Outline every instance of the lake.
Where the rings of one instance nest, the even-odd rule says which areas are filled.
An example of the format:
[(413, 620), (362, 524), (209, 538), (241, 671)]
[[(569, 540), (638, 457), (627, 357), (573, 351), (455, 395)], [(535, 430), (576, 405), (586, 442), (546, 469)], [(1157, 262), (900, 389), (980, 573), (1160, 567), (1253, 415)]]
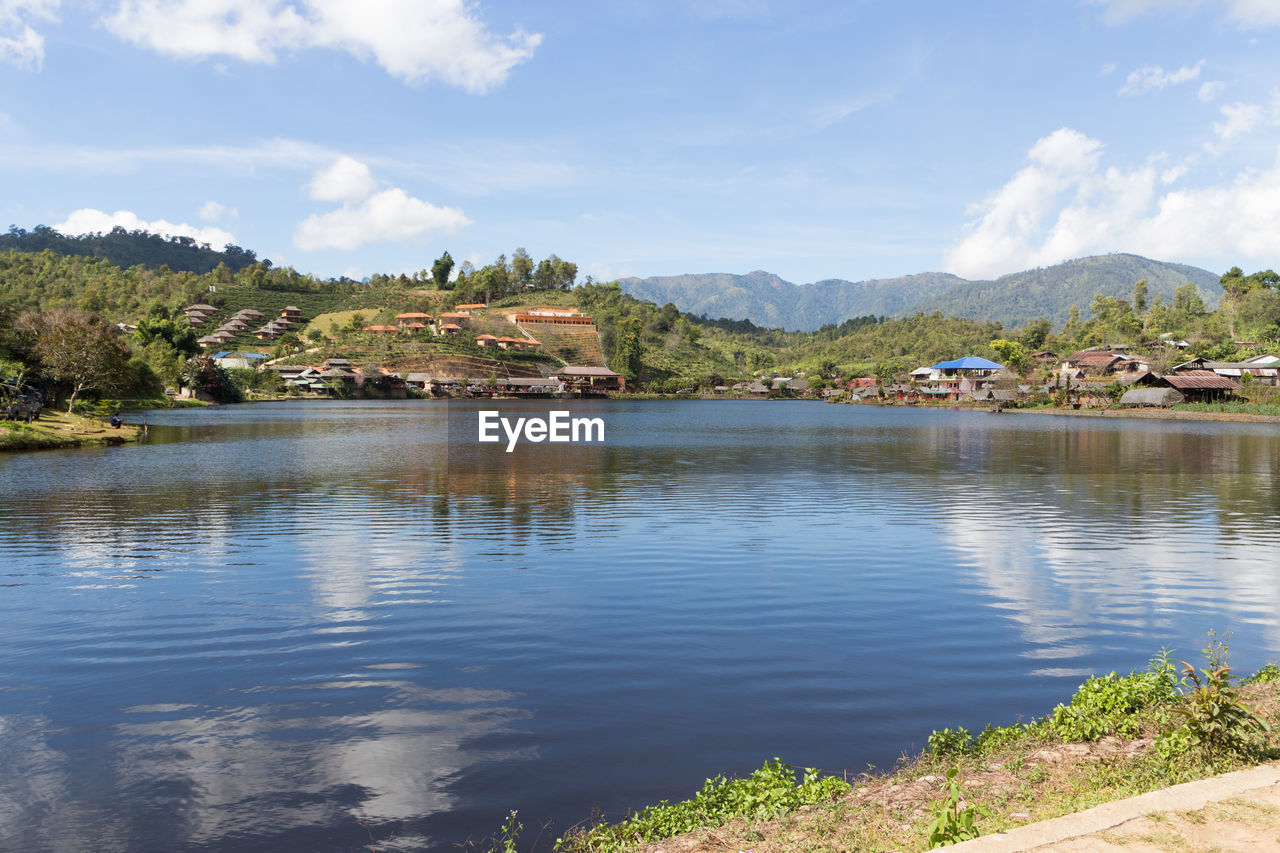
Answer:
[(385, 850), (443, 849), (490, 834), (517, 808), (529, 842), (548, 821), (544, 841), (601, 808), (609, 815), (694, 792), (708, 775), (748, 773), (775, 755), (795, 765), (858, 772), (921, 749), (934, 728), (1007, 723), (1049, 711), (1090, 673), (1139, 668), (1163, 645), (1197, 661), (1208, 630), (1232, 631), (1232, 663), (1249, 672), (1280, 655), (1280, 426), (1084, 418), (776, 402), (563, 401), (555, 406), (605, 421), (604, 444), (519, 444), (513, 452), (475, 441), (478, 408), (535, 414), (547, 404), (326, 401), (151, 412), (146, 446), (0, 455), (0, 850), (347, 851), (374, 840)]

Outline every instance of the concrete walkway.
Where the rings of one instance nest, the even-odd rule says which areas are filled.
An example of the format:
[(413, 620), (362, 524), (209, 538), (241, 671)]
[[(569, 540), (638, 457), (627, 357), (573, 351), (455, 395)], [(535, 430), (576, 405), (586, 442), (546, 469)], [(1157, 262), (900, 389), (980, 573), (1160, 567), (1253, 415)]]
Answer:
[(1114, 853), (1179, 853), (1234, 853), (1238, 851), (1280, 851), (1280, 764), (1269, 764), (1106, 804), (1078, 813), (1016, 828), (949, 847), (958, 853)]

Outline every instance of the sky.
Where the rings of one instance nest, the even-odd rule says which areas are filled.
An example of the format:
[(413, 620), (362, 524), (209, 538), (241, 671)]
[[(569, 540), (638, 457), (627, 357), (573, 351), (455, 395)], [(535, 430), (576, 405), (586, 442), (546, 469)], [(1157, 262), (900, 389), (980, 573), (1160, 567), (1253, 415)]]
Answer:
[(444, 252), (479, 266), (523, 246), (536, 259), (555, 253), (595, 278), (766, 270), (800, 284), (834, 277), (859, 281), (936, 270), (979, 279), (1093, 254), (1125, 252), (1222, 270), (1280, 267), (1280, 0), (842, 0), (641, 0), (473, 3), (437, 0), (0, 0), (0, 227), (48, 225), (69, 234), (135, 227), (251, 249), (276, 264), (325, 277), (421, 271)]

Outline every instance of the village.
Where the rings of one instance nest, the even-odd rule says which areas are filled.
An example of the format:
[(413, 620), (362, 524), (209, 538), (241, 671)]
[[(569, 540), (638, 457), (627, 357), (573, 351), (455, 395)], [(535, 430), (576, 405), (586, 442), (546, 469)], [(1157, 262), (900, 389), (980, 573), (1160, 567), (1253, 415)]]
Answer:
[[(229, 309), (214, 330), (197, 339), (211, 363), (225, 370), (259, 374), (249, 398), (316, 397), (395, 399), (400, 398), (630, 396), (654, 391), (610, 368), (596, 320), (572, 306), (493, 306), (486, 303), (461, 303), (427, 311), (386, 311), (363, 324), (356, 313), (344, 330), (306, 317), (296, 305), (285, 306), (274, 319), (254, 308)], [(1184, 355), (1190, 344), (1168, 334), (1137, 345), (1122, 343), (1096, 346), (1062, 355), (1045, 349), (1019, 356), (1006, 365), (972, 354), (915, 368), (855, 377), (764, 370), (731, 384), (693, 383), (664, 390), (659, 396), (708, 399), (821, 399), (829, 402), (962, 407), (1071, 409), (1075, 410), (1168, 409), (1182, 404), (1231, 402), (1280, 383), (1280, 356), (1265, 352), (1263, 344), (1233, 341), (1237, 353), (1257, 352), (1247, 359), (1226, 362)], [(217, 321), (224, 311), (202, 302), (184, 309), (187, 324), (201, 330)], [(214, 401), (214, 397), (195, 385), (174, 392), (178, 395)]]
[[(486, 312), (487, 303), (464, 303), (434, 315), (418, 311), (397, 313), (392, 322), (363, 325), (357, 331), (370, 342), (353, 345), (344, 356), (330, 355), (311, 364), (305, 357), (319, 352), (319, 347), (273, 359), (253, 349), (220, 349), (247, 335), (265, 343), (300, 333), (309, 324), (301, 310), (292, 304), (281, 309), (279, 317), (265, 322), (267, 316), (254, 308), (240, 309), (197, 342), (207, 351), (217, 349), (206, 358), (225, 371), (252, 371), (275, 378), (264, 387), (291, 396), (394, 399), (412, 397), (553, 397), (598, 396), (626, 391), (625, 377), (605, 367), (599, 333), (591, 317), (572, 310), (552, 307), (511, 309), (504, 313)], [(198, 329), (221, 313), (214, 305), (196, 304), (183, 309), (188, 324)], [(177, 395), (214, 402), (213, 395), (194, 385), (183, 387)], [(432, 342), (445, 342), (450, 346), (443, 358)], [(391, 353), (390, 343), (396, 343), (392, 367), (382, 364)], [(530, 357), (514, 361), (500, 355), (524, 354)], [(531, 333), (532, 328), (549, 341), (546, 346)], [(322, 340), (323, 335), (312, 332), (312, 342)], [(587, 363), (569, 363), (574, 355)], [(485, 329), (522, 334), (495, 334)], [(381, 354), (377, 344), (386, 342)]]
[[(1177, 363), (1164, 372), (1153, 371), (1151, 358), (1129, 353), (1130, 345), (1120, 344), (1077, 351), (1061, 358), (1054, 352), (1041, 351), (1030, 354), (1043, 381), (1033, 382), (999, 364), (977, 356), (969, 356), (918, 368), (885, 384), (875, 378), (858, 378), (822, 392), (827, 399), (846, 402), (917, 403), (987, 403), (997, 407), (1039, 402), (1089, 409), (1140, 407), (1168, 408), (1184, 403), (1222, 402), (1235, 399), (1249, 386), (1277, 386), (1280, 375), (1280, 356), (1262, 353), (1240, 362), (1220, 362), (1198, 357)], [(1237, 342), (1239, 349), (1258, 348), (1257, 344)], [(748, 393), (759, 393), (754, 384), (747, 386)], [(1164, 345), (1177, 350), (1178, 341)]]

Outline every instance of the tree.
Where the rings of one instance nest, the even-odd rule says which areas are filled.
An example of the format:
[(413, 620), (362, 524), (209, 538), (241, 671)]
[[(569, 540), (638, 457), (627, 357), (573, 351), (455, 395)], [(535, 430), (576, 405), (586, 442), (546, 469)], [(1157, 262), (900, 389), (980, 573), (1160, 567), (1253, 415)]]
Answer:
[(1174, 306), (1175, 311), (1187, 317), (1198, 317), (1206, 314), (1206, 308), (1195, 284), (1190, 281), (1175, 289)]
[(188, 360), (184, 374), (184, 379), (191, 388), (217, 402), (222, 403), (239, 402), (242, 398), (242, 391), (234, 382), (228, 372), (207, 356), (200, 356)]
[(1019, 338), (1020, 342), (1027, 350), (1034, 351), (1040, 349), (1052, 328), (1050, 321), (1043, 316), (1027, 324)]
[(619, 325), (613, 353), (614, 370), (629, 378), (635, 378), (641, 369), (644, 350), (643, 335), (643, 327), (639, 318), (629, 317)]
[(517, 289), (526, 287), (531, 283), (535, 264), (525, 248), (516, 248), (511, 260), (511, 270)]
[(533, 284), (535, 289), (544, 290), (549, 290), (554, 288), (556, 284), (555, 277), (555, 269), (550, 259), (544, 259), (538, 263), (533, 274)]
[(1065, 337), (1074, 339), (1079, 332), (1080, 326), (1080, 313), (1077, 305), (1073, 304), (1069, 307), (1068, 320), (1063, 332)]
[(1011, 370), (1021, 376), (1026, 376), (1033, 364), (1020, 343), (1003, 339), (995, 339), (990, 342), (990, 346), (1000, 357), (1002, 362)]
[(1145, 313), (1147, 309), (1148, 286), (1145, 279), (1141, 279), (1135, 283), (1133, 293), (1133, 306), (1135, 311), (1140, 314)]
[(555, 269), (555, 279), (559, 287), (564, 290), (568, 290), (572, 289), (575, 283), (578, 270), (577, 264), (560, 259), (552, 254), (551, 260)]
[(440, 290), (446, 290), (451, 288), (450, 276), (455, 263), (447, 250), (433, 264), (431, 270), (432, 278), (436, 288)]
[(29, 318), (35, 335), (35, 353), (44, 372), (54, 380), (72, 388), (68, 403), (68, 413), (73, 409), (77, 396), (86, 391), (110, 393), (123, 387), (128, 382), (130, 354), (116, 330), (97, 317), (62, 311), (56, 311)]

